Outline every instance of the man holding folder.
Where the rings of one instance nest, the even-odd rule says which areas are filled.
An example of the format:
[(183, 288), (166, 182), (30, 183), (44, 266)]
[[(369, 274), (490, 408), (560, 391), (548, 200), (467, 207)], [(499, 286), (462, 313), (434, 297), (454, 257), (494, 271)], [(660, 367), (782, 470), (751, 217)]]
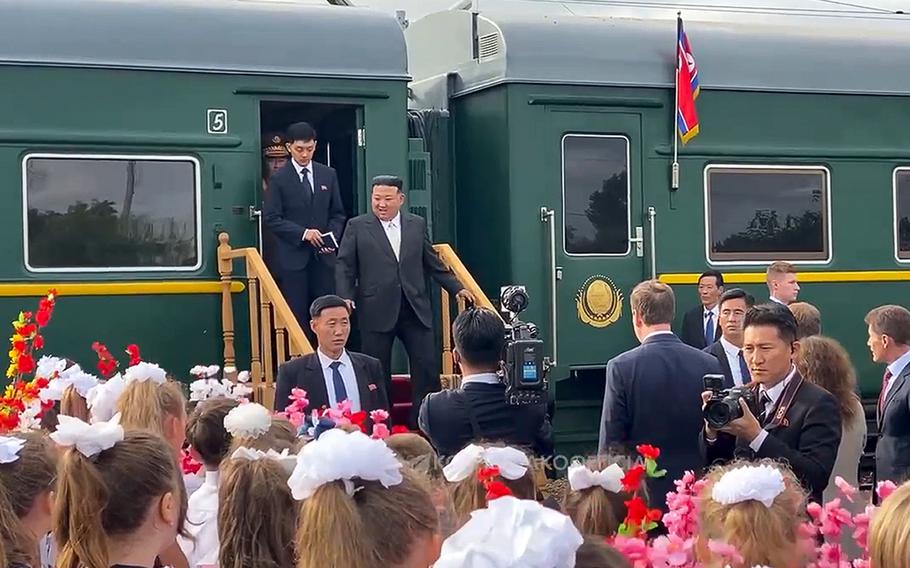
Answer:
[(315, 298), (334, 293), (334, 273), (335, 257), (346, 217), (334, 168), (311, 161), (317, 145), (315, 130), (307, 122), (291, 124), (287, 133), (287, 147), (292, 159), (271, 177), (264, 207), (265, 224), (278, 240), (276, 254), (281, 277), (280, 282), (282, 292), (295, 316), (312, 344), (316, 345), (315, 336), (307, 324), (309, 306)]

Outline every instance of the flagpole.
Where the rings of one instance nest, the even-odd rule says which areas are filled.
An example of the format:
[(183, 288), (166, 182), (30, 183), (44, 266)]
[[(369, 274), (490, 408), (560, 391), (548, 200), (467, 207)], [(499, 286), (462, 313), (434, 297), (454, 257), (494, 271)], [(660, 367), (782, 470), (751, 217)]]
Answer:
[(675, 53), (676, 64), (675, 68), (674, 89), (674, 99), (672, 127), (673, 147), (673, 161), (671, 171), (671, 189), (675, 190), (679, 188), (679, 176), (678, 147), (679, 135), (678, 131), (679, 93), (679, 74), (680, 68), (679, 44), (681, 17), (681, 12), (677, 12), (677, 35)]

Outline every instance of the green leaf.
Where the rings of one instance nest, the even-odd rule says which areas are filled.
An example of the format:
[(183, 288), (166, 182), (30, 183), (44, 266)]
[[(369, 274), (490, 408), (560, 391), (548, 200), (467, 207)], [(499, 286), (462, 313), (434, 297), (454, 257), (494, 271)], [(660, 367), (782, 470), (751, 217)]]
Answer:
[(666, 470), (660, 470), (653, 473), (652, 477), (660, 478), (665, 476), (667, 472)]

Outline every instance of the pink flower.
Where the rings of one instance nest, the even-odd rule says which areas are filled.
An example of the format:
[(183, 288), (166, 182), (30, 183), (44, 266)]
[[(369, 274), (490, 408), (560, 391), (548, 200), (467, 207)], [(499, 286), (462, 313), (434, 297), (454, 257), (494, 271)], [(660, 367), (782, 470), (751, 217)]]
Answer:
[(835, 484), (841, 493), (845, 498), (851, 502), (855, 501), (853, 499), (857, 492), (857, 489), (844, 480), (841, 476), (835, 476)]
[(390, 436), (390, 432), (388, 426), (383, 422), (374, 422), (372, 429), (372, 438), (382, 440), (386, 439)]
[(683, 539), (675, 535), (659, 536), (652, 541), (649, 553), (649, 558), (654, 568), (684, 567), (689, 568), (695, 566), (692, 551), (694, 544), (694, 539)]
[(897, 487), (893, 482), (889, 481), (882, 481), (877, 484), (876, 490), (879, 497), (880, 501), (882, 501), (892, 494), (897, 488)]
[(744, 560), (735, 547), (726, 543), (720, 541), (708, 540), (708, 548), (713, 555), (720, 557), (720, 559), (733, 564), (742, 564)]
[(372, 383), (371, 382), (368, 386), (368, 388), (370, 391), (374, 391), (378, 388), (376, 384)]
[(627, 559), (632, 564), (633, 568), (648, 568), (648, 546), (644, 539), (638, 538), (631, 538), (617, 535), (610, 544)]
[(389, 418), (389, 414), (386, 410), (382, 409), (377, 409), (370, 412), (370, 417), (373, 423), (385, 422)]

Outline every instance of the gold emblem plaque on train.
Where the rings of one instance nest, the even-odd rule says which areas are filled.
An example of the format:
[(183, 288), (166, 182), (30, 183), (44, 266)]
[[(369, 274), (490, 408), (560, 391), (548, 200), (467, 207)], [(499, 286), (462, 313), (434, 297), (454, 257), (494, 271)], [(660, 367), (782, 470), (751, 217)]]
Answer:
[(618, 287), (607, 277), (602, 275), (596, 275), (587, 279), (576, 295), (576, 304), (578, 317), (581, 322), (596, 328), (603, 328), (615, 323), (622, 315), (622, 294)]

